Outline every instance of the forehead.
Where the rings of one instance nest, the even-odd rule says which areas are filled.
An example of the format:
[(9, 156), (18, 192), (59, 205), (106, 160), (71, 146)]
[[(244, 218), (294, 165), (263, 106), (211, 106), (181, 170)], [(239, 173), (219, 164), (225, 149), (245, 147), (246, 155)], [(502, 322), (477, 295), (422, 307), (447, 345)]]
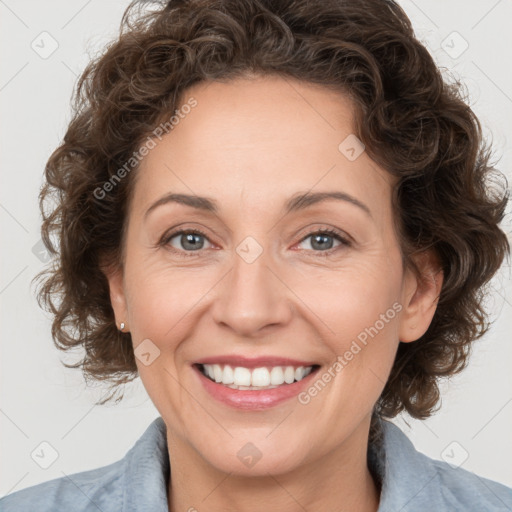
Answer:
[(188, 89), (183, 96), (182, 105), (192, 97), (196, 103), (171, 131), (162, 137), (143, 159), (139, 168), (133, 206), (142, 210), (163, 195), (170, 192), (215, 197), (226, 207), (234, 204), (249, 211), (256, 204), (265, 211), (279, 207), (297, 191), (316, 191), (339, 190), (372, 204), (374, 208), (386, 208), (390, 194), (390, 177), (363, 153), (357, 159), (347, 158), (346, 147), (354, 142), (353, 105), (344, 94), (314, 84), (276, 77), (258, 77), (220, 82), (201, 83)]

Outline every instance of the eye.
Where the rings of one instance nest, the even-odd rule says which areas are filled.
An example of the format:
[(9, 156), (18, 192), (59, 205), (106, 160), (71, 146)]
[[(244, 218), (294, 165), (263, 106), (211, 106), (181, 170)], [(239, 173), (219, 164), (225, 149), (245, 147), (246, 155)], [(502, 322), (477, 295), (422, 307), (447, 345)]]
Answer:
[(188, 256), (187, 252), (195, 252), (204, 248), (205, 244), (204, 240), (208, 240), (207, 235), (199, 230), (181, 230), (164, 236), (161, 243), (171, 248), (173, 252), (177, 253), (184, 256)]
[[(183, 257), (194, 256), (193, 253), (205, 248), (205, 240), (212, 245), (206, 234), (199, 230), (195, 229), (193, 230), (179, 230), (163, 236), (161, 240), (160, 245), (167, 247), (173, 252)], [(331, 229), (325, 229), (312, 232), (302, 239), (300, 244), (305, 242), (306, 240), (311, 239), (310, 245), (312, 249), (305, 248), (324, 256), (328, 256), (340, 246), (351, 246), (350, 241), (338, 231)], [(333, 246), (333, 240), (338, 241), (338, 246)]]
[(339, 242), (338, 246), (334, 246), (334, 250), (340, 246), (350, 246), (350, 243), (342, 234), (335, 230), (331, 229), (326, 229), (324, 230), (316, 231), (309, 234), (304, 238), (302, 239), (301, 243), (303, 243), (309, 239), (311, 239), (310, 245), (314, 252), (323, 252), (330, 251), (327, 255), (333, 252), (333, 239)]

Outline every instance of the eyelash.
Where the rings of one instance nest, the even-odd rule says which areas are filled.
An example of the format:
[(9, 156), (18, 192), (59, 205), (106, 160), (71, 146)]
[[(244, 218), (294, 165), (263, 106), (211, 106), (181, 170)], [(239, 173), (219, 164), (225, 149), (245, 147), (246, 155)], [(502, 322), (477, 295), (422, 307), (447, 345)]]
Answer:
[[(208, 236), (204, 232), (199, 229), (185, 229), (173, 232), (169, 234), (164, 234), (158, 244), (158, 246), (164, 246), (177, 255), (186, 258), (195, 256), (198, 251), (185, 251), (177, 249), (169, 245), (170, 240), (178, 235), (193, 234), (197, 234), (209, 240)], [(341, 242), (342, 246), (348, 247), (352, 245), (350, 241), (338, 231), (330, 228), (310, 232), (306, 236), (301, 239), (299, 243), (314, 235), (323, 234), (329, 235)], [(311, 251), (322, 257), (329, 257), (341, 247), (339, 246), (323, 251)]]

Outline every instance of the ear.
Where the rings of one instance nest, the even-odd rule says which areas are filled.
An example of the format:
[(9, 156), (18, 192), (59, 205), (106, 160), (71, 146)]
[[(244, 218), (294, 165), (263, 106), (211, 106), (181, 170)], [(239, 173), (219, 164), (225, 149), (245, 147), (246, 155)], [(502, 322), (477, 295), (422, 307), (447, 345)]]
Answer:
[(434, 316), (442, 286), (444, 276), (438, 259), (434, 251), (429, 250), (412, 257), (418, 269), (419, 274), (408, 268), (405, 273), (402, 299), (403, 308), (400, 323), (399, 338), (401, 342), (411, 342), (420, 338), (427, 330)]
[(117, 326), (119, 327), (121, 323), (125, 323), (127, 327), (124, 329), (125, 333), (128, 329), (127, 305), (124, 288), (123, 275), (123, 270), (121, 266), (112, 264), (101, 265), (101, 268), (107, 279), (109, 284), (110, 296), (111, 304), (114, 311)]

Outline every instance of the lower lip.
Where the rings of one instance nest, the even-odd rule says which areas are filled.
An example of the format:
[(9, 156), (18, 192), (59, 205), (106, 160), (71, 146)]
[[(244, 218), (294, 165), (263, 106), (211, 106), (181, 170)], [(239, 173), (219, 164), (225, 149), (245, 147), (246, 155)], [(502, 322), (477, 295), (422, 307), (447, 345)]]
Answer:
[(298, 395), (306, 387), (317, 372), (320, 367), (317, 367), (308, 375), (300, 381), (289, 384), (285, 384), (272, 389), (252, 390), (241, 390), (233, 389), (218, 383), (206, 377), (198, 367), (194, 365), (193, 368), (197, 373), (203, 386), (212, 397), (225, 404), (235, 408), (246, 410), (261, 410), (270, 408)]

